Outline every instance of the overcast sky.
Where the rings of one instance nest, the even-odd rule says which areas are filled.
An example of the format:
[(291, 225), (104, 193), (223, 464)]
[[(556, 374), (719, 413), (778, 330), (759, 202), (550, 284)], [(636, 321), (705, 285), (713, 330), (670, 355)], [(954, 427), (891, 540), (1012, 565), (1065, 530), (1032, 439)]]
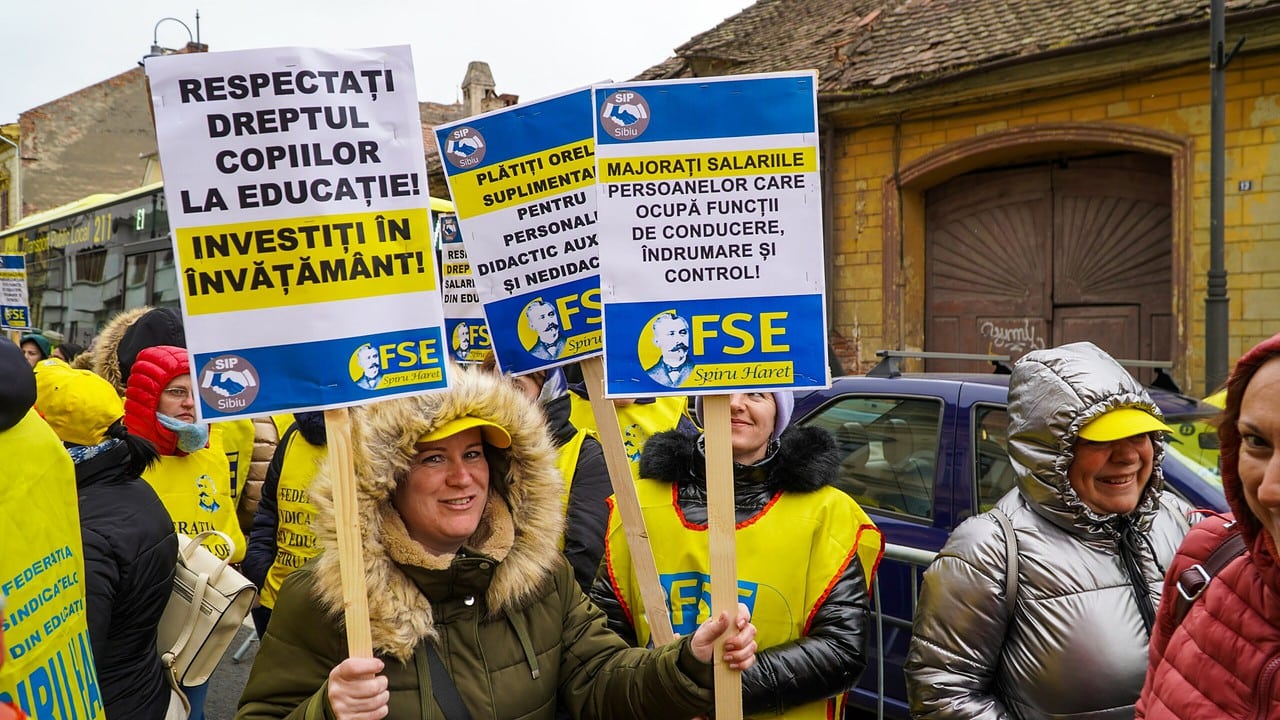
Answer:
[(645, 0), (639, 4), (580, 0), (471, 0), (452, 4), (431, 0), (216, 0), (199, 5), (157, 0), (25, 0), (7, 3), (0, 27), (0, 123), (15, 122), (20, 113), (132, 68), (150, 49), (154, 31), (161, 47), (182, 48), (189, 38), (181, 23), (160, 19), (174, 16), (196, 32), (195, 11), (200, 12), (199, 39), (214, 51), (287, 46), (354, 48), (407, 44), (412, 46), (420, 101), (453, 102), (461, 99), (460, 83), (470, 60), (489, 62), (499, 93), (513, 93), (528, 101), (604, 79), (625, 80), (672, 55), (672, 49), (751, 4), (753, 0)]

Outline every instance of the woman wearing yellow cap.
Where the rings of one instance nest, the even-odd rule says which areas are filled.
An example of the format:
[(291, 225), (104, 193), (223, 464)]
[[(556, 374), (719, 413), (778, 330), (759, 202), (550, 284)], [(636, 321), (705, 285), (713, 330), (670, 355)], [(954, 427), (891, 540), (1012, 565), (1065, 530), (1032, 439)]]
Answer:
[(1167, 568), (1188, 528), (1186, 503), (1162, 490), (1163, 433), (1168, 431), (1158, 408), (1130, 374), (1104, 351), (1087, 342), (1029, 353), (1016, 364), (1009, 385), (1009, 453), (1018, 475), (1017, 484), (992, 510), (960, 524), (925, 574), (906, 668), (912, 715), (918, 718), (1008, 718), (1085, 717), (1095, 720), (1131, 718), (1146, 672), (1147, 650)]
[[(711, 642), (729, 627), (727, 615), (705, 624), (690, 636), (657, 650), (631, 649), (605, 627), (603, 614), (585, 598), (558, 546), (563, 531), (562, 482), (542, 413), (507, 380), (482, 371), (454, 370), (446, 392), (378, 403), (352, 412), (352, 442), (374, 658), (349, 658), (342, 622), (342, 596), (330, 467), (323, 464), (310, 489), (318, 512), (314, 526), (322, 554), (283, 581), (236, 718), (438, 718), (453, 689), (460, 706), (473, 718), (551, 720), (560, 704), (574, 718), (691, 717), (711, 710)], [(755, 661), (754, 626), (743, 620), (726, 642), (726, 662), (739, 670)]]

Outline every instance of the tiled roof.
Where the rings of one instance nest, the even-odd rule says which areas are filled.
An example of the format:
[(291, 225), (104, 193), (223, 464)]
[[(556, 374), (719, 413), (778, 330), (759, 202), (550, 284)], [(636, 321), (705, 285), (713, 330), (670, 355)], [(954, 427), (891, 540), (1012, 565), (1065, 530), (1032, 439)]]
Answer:
[[(694, 76), (694, 67), (711, 66), (711, 74), (760, 72), (817, 68), (820, 92), (873, 92), (901, 89), (1012, 58), (1027, 57), (1194, 22), (1208, 23), (1209, 0), (921, 0), (762, 0), (677, 48), (675, 56), (645, 71), (636, 79), (659, 79)], [(1280, 13), (1280, 0), (1227, 0), (1228, 31), (1232, 14), (1266, 8)]]

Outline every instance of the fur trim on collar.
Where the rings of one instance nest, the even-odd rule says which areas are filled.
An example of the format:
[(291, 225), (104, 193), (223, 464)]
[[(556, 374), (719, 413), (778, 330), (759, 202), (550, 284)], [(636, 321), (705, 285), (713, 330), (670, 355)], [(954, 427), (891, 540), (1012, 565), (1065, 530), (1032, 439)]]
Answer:
[[(490, 457), (491, 493), (481, 525), (466, 546), (467, 553), (478, 553), (499, 561), (486, 595), (488, 613), (492, 618), (523, 607), (534, 600), (561, 560), (559, 545), (564, 522), (561, 500), (563, 481), (556, 465), (557, 454), (547, 434), (544, 417), (505, 377), (451, 366), (451, 388), (444, 392), (386, 401), (352, 410), (352, 456), (356, 474), (357, 514), (360, 520), (373, 645), (377, 651), (405, 661), (419, 642), (436, 634), (430, 605), (400, 565), (440, 570), (448, 568), (454, 556), (433, 556), (412, 541), (391, 502), (401, 479), (407, 476), (416, 439), (453, 418), (470, 415), (494, 421), (508, 430), (513, 442), (509, 450), (486, 449)], [(315, 565), (317, 599), (336, 617), (342, 616), (341, 577), (338, 562), (331, 468), (326, 460), (311, 487), (312, 499), (318, 510), (314, 528), (322, 551)]]
[[(766, 474), (766, 486), (769, 491), (811, 492), (827, 485), (837, 477), (840, 459), (834, 440), (828, 432), (820, 428), (805, 426), (792, 426), (784, 432), (774, 453), (753, 466), (734, 465), (735, 477), (740, 478), (746, 473), (761, 470)], [(705, 482), (705, 460), (697, 437), (689, 437), (676, 429), (653, 435), (645, 445), (641, 458), (640, 472), (642, 477), (676, 483), (690, 481)]]
[(140, 318), (152, 309), (149, 305), (120, 312), (109, 320), (94, 342), (89, 366), (94, 372), (110, 382), (121, 396), (125, 395), (126, 387), (123, 382), (117, 354), (119, 345), (128, 329)]

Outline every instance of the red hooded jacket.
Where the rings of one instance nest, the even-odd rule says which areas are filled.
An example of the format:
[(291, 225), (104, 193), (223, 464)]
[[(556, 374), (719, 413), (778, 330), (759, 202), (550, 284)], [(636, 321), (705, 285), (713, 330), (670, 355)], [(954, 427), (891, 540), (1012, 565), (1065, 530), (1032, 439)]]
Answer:
[[(1248, 506), (1237, 468), (1241, 438), (1235, 424), (1223, 423), (1219, 428), (1223, 487), (1247, 550), (1216, 575), (1178, 626), (1173, 617), (1178, 578), (1185, 569), (1204, 561), (1232, 529), (1225, 528), (1222, 519), (1212, 518), (1196, 525), (1186, 537), (1168, 571), (1162, 600), (1151, 640), (1148, 672), (1135, 717), (1186, 720), (1209, 718), (1280, 718), (1280, 570), (1275, 542)], [(1280, 334), (1251, 349), (1236, 365), (1232, 378), (1252, 377), (1253, 372), (1280, 350)], [(1229, 382), (1227, 406), (1238, 408), (1247, 383)]]
[(139, 352), (130, 372), (125, 397), (125, 426), (130, 433), (150, 440), (162, 456), (180, 456), (188, 454), (177, 448), (178, 437), (175, 433), (161, 425), (157, 417), (157, 409), (161, 394), (167, 385), (176, 377), (191, 373), (186, 349), (174, 346), (153, 346)]

